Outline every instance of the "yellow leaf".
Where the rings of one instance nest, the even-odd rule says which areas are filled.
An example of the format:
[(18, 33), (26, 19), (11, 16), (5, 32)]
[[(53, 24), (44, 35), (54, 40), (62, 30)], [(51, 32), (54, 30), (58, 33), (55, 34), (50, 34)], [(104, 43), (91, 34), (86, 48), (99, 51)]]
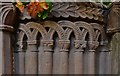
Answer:
[(20, 2), (20, 0), (16, 0), (16, 2), (18, 5), (22, 5), (24, 3)]

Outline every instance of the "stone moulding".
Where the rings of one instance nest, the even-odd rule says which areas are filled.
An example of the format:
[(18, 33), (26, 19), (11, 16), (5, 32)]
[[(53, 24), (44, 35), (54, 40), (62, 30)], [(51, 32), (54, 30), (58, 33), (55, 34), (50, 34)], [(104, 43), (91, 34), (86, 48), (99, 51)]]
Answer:
[(76, 17), (87, 18), (96, 20), (101, 21), (103, 21), (103, 12), (102, 5), (100, 6), (94, 3), (89, 3), (91, 2), (85, 3), (80, 2), (74, 3), (70, 2), (72, 3), (68, 2), (63, 3), (57, 2), (59, 3), (55, 2), (57, 3), (53, 3), (53, 9), (51, 13), (51, 15), (53, 15), (55, 17), (65, 17), (66, 18), (71, 16), (72, 17)]
[[(32, 44), (34, 44), (35, 39), (36, 40), (38, 33), (40, 33), (42, 37), (42, 43), (45, 49), (49, 49), (53, 47), (54, 46), (53, 41), (54, 43), (53, 39), (53, 36), (55, 32), (57, 32), (59, 40), (59, 44), (60, 44), (61, 51), (66, 49), (70, 47), (70, 42), (69, 38), (72, 32), (74, 33), (75, 37), (75, 44), (74, 44), (76, 48), (77, 49), (81, 49), (86, 48), (87, 44), (89, 45), (89, 49), (92, 50), (96, 49), (99, 45), (104, 45), (105, 39), (106, 41), (105, 33), (104, 29), (99, 24), (95, 23), (91, 23), (89, 24), (85, 22), (81, 21), (73, 22), (65, 20), (63, 20), (58, 22), (50, 21), (46, 21), (41, 24), (42, 23), (30, 22), (26, 23), (28, 24), (21, 24), (19, 28), (20, 32), (19, 30), (18, 36), (19, 34), (18, 39), (18, 43), (20, 42), (19, 46), (21, 46), (21, 42), (25, 41), (23, 40), (24, 36), (27, 36), (27, 43), (28, 41)], [(89, 34), (89, 40), (86, 40), (87, 34)], [(47, 30), (45, 28), (45, 27), (49, 27), (48, 33)], [(66, 29), (62, 29), (65, 27), (66, 27)], [(33, 29), (32, 31), (29, 29)]]
[(0, 25), (0, 32), (1, 30), (4, 31), (13, 32), (13, 27), (12, 26), (4, 25)]

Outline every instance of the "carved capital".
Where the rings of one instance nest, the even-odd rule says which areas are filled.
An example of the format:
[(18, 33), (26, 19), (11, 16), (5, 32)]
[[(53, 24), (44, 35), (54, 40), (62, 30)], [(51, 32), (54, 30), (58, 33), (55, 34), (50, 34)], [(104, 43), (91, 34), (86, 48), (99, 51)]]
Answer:
[(89, 50), (90, 52), (94, 52), (97, 47), (99, 46), (99, 42), (97, 41), (90, 41), (88, 42)]
[(18, 41), (17, 44), (18, 48), (17, 52), (22, 52), (23, 50), (23, 45), (24, 47), (23, 42), (24, 41)]
[(41, 41), (44, 49), (44, 51), (48, 52), (52, 52), (53, 50), (52, 51), (53, 45), (53, 40), (43, 40)]
[(67, 52), (70, 45), (70, 40), (59, 40), (59, 44), (60, 52)]
[(37, 44), (37, 40), (28, 40), (27, 43), (29, 45), (36, 45)]
[(102, 43), (104, 44), (99, 46), (99, 51), (102, 52), (109, 52), (110, 51), (109, 48), (109, 42), (107, 40)]
[(37, 46), (37, 40), (28, 40), (27, 42), (27, 46), (28, 50), (25, 52), (38, 52), (37, 48), (36, 44)]
[(75, 46), (76, 50), (77, 49), (76, 51), (84, 51), (83, 48), (85, 48), (87, 43), (87, 41), (81, 40), (75, 40), (75, 44), (74, 42)]

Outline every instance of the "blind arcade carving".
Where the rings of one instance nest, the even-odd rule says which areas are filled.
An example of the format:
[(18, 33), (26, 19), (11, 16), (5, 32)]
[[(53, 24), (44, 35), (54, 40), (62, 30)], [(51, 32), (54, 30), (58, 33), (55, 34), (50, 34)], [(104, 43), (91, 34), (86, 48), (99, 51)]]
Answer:
[[(71, 34), (74, 34), (75, 38), (73, 42), (74, 42), (74, 46), (75, 48), (73, 51), (74, 57), (72, 61), (74, 62), (74, 73), (78, 74), (82, 74), (84, 73), (80, 71), (83, 71), (83, 63), (82, 59), (84, 54), (84, 52), (86, 52), (85, 48), (88, 48), (88, 55), (90, 56), (87, 58), (91, 60), (87, 62), (88, 64), (88, 74), (94, 74), (95, 72), (95, 51), (98, 46), (104, 46), (105, 39), (106, 39), (104, 30), (102, 26), (96, 23), (91, 23), (89, 24), (85, 22), (81, 21), (73, 22), (65, 20), (63, 20), (58, 22), (51, 21), (47, 21), (40, 23), (33, 22), (29, 22), (26, 24), (21, 24), (19, 28), (20, 31), (18, 33), (18, 42), (19, 48), (22, 50), (16, 50), (17, 52), (17, 56), (19, 56), (20, 61), (20, 64), (15, 67), (18, 67), (19, 65), (19, 69), (16, 69), (16, 71), (24, 71), (21, 73), (30, 74), (35, 74), (40, 72), (41, 75), (41, 73), (46, 74), (51, 74), (54, 72), (54, 68), (52, 67), (56, 67), (56, 65), (54, 66), (53, 64), (54, 60), (53, 56), (55, 52), (54, 48), (57, 47), (57, 45), (53, 37), (54, 34), (57, 33), (59, 39), (58, 40), (58, 48), (56, 49), (60, 51), (58, 52), (57, 52), (59, 56), (59, 65), (57, 69), (55, 70), (59, 70), (59, 73), (62, 74), (68, 74), (69, 72), (69, 67), (72, 67), (70, 66), (69, 65), (69, 59), (70, 49), (74, 47), (70, 45), (71, 43), (71, 39), (70, 41)], [(41, 35), (40, 36), (42, 37), (41, 41), (37, 41), (37, 38), (40, 32)], [(41, 59), (39, 58), (42, 53), (43, 54), (44, 54), (42, 58)], [(39, 49), (40, 46), (43, 46), (42, 50)], [(47, 27), (49, 27), (49, 29), (44, 29)], [(41, 44), (39, 46), (35, 45), (37, 44)], [(23, 49), (23, 47), (25, 47), (28, 49)], [(42, 59), (44, 59), (43, 61), (39, 61)], [(26, 41), (27, 45), (24, 44)], [(26, 35), (26, 40), (24, 39), (25, 37)], [(22, 55), (25, 54), (25, 57)], [(21, 52), (23, 53), (21, 56)], [(40, 51), (42, 51), (43, 49), (43, 52)], [(41, 53), (40, 55), (39, 52)], [(45, 66), (40, 66), (43, 65)], [(17, 72), (20, 73), (22, 72)], [(92, 67), (92, 71), (91, 69)], [(16, 63), (17, 65), (17, 62)], [(44, 64), (41, 64), (42, 63)]]
[[(107, 22), (105, 22), (103, 13), (109, 12), (105, 10), (104, 11), (102, 6), (99, 6), (99, 4), (93, 3), (70, 3), (64, 2), (66, 3), (54, 3), (53, 9), (51, 13), (50, 12), (50, 17), (45, 21), (40, 21), (40, 22), (33, 20), (26, 16), (22, 17), (22, 21), (20, 18), (16, 18), (16, 14), (20, 17), (21, 17), (17, 12), (16, 8), (14, 8), (11, 3), (2, 3), (2, 7), (0, 7), (0, 12), (1, 12), (0, 16), (3, 20), (0, 20), (1, 25), (0, 26), (0, 35), (1, 45), (0, 49), (3, 51), (0, 51), (0, 59), (4, 59), (0, 61), (0, 67), (4, 66), (5, 67), (0, 70), (0, 74), (105, 74), (118, 73), (119, 69), (118, 70), (119, 58), (115, 57), (117, 56), (115, 55), (120, 56), (115, 52), (119, 53), (118, 48), (116, 52), (116, 49), (110, 50), (110, 42), (112, 37), (111, 33), (112, 34), (116, 32), (119, 32), (119, 28), (115, 27), (118, 27), (119, 23), (117, 15), (119, 15), (119, 11), (115, 12), (113, 9), (119, 10), (119, 4), (113, 4), (113, 5), (108, 16)], [(114, 46), (114, 41), (112, 41), (113, 48), (118, 46), (116, 42)], [(113, 13), (115, 13), (114, 18), (113, 17)], [(16, 25), (20, 27), (15, 28)], [(116, 28), (115, 31), (113, 28)], [(106, 25), (107, 23), (108, 21), (108, 25)], [(119, 38), (118, 36), (118, 40), (119, 42)], [(114, 66), (111, 65), (114, 64)], [(18, 31), (13, 31), (16, 30)], [(115, 37), (117, 36), (116, 34)]]

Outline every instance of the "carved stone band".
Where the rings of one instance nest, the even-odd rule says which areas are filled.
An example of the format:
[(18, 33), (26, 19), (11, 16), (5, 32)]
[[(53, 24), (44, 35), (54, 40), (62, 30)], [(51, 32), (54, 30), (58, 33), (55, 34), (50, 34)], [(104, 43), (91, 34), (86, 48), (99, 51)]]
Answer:
[(13, 27), (8, 25), (0, 25), (0, 31), (4, 31), (13, 32)]
[(43, 44), (44, 51), (48, 52), (52, 52), (53, 50), (52, 51), (53, 44), (53, 40), (41, 40), (42, 46)]
[(28, 40), (27, 43), (29, 45), (36, 45), (37, 44), (37, 40)]

